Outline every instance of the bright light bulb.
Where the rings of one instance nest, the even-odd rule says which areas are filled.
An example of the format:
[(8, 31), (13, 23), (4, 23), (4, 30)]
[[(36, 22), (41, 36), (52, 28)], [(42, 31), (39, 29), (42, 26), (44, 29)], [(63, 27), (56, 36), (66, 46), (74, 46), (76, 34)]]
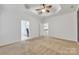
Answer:
[(42, 12), (46, 12), (46, 10), (44, 9), (42, 9)]

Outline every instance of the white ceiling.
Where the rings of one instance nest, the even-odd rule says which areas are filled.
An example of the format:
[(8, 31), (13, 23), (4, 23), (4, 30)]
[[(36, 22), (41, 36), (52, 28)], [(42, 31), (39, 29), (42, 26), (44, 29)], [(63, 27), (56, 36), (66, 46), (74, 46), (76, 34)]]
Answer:
[[(78, 8), (79, 5), (78, 4), (60, 4), (61, 7), (62, 9), (56, 14), (47, 17), (47, 16), (42, 16), (42, 17), (35, 14), (33, 13), (28, 10), (30, 7), (37, 6), (38, 4), (26, 4), (24, 5), (24, 4), (19, 4), (19, 5), (18, 4), (14, 4), (12, 5), (10, 4), (8, 5), (8, 4), (2, 4), (2, 5), (0, 5), (0, 15), (1, 15), (2, 11), (4, 12), (3, 10), (9, 9), (8, 11), (10, 11), (10, 8), (13, 11), (14, 10), (16, 11), (17, 10), (18, 13), (18, 10), (22, 10), (24, 12), (25, 15), (27, 13), (28, 15), (31, 15), (38, 18), (41, 18), (43, 19), (43, 18), (53, 17), (53, 16), (62, 15), (63, 14), (74, 12)], [(14, 8), (16, 6), (16, 8)], [(25, 6), (27, 7), (25, 8)], [(17, 10), (17, 9), (19, 9)]]
[(59, 12), (59, 14), (63, 14), (72, 12), (76, 10), (78, 5), (76, 4), (61, 4), (61, 8), (63, 9)]
[[(57, 16), (58, 15), (66, 14), (66, 13), (74, 12), (78, 8), (78, 4), (60, 4), (61, 8), (61, 10), (57, 14), (54, 14), (54, 15), (53, 14), (49, 16)], [(25, 4), (25, 6), (27, 10), (30, 9), (30, 7), (35, 7), (38, 6), (39, 4)], [(47, 16), (42, 16), (42, 17), (47, 17)], [(38, 16), (38, 15), (35, 15)], [(48, 17), (50, 17), (48, 16)]]
[(50, 10), (50, 12), (49, 13), (45, 13), (39, 14), (38, 11), (35, 10), (40, 8), (40, 4), (31, 4), (29, 5), (25, 5), (26, 9), (27, 9), (32, 12), (39, 16), (48, 16), (53, 15), (57, 13), (61, 10), (61, 6), (58, 4), (51, 4), (51, 6), (53, 6)]

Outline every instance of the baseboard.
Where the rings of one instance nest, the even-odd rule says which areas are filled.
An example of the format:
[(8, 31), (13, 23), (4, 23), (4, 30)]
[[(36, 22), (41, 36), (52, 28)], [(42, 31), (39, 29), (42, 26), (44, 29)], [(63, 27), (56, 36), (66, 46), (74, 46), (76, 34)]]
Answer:
[(58, 39), (66, 41), (78, 42), (78, 41), (68, 39), (64, 38), (56, 37), (50, 37), (53, 38)]
[(19, 41), (15, 41), (13, 42), (8, 42), (4, 44), (1, 44), (0, 47), (3, 47), (8, 46), (14, 44), (18, 42), (21, 42)]

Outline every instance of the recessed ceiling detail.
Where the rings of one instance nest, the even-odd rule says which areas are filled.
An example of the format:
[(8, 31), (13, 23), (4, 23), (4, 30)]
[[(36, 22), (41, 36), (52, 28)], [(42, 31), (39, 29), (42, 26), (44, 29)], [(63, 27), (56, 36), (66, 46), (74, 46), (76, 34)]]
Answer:
[(26, 9), (37, 15), (42, 16), (48, 16), (56, 14), (61, 10), (61, 6), (57, 4), (27, 4), (29, 5), (25, 4)]

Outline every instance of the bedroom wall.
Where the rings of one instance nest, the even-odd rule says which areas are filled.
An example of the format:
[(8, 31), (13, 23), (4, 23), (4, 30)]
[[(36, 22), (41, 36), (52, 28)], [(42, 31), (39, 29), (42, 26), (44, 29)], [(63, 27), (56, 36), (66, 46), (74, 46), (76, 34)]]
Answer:
[(57, 16), (46, 19), (45, 23), (46, 22), (50, 23), (49, 24), (49, 36), (55, 37), (59, 38), (64, 39), (75, 41), (77, 41), (77, 13), (75, 12), (70, 12), (72, 13), (68, 13)]
[(22, 40), (21, 39), (21, 23), (20, 25), (22, 19), (23, 20), (28, 20), (29, 21), (31, 25), (30, 26), (31, 33), (31, 37), (35, 37), (39, 36), (39, 21), (38, 17), (36, 17), (32, 14), (29, 13), (31, 12), (26, 11), (25, 7), (24, 6), (24, 5), (17, 4), (11, 5), (7, 5), (9, 4), (5, 5), (7, 4), (3, 5), (0, 5), (0, 10), (1, 8), (0, 13), (0, 45), (3, 45), (8, 44), (18, 41)]

